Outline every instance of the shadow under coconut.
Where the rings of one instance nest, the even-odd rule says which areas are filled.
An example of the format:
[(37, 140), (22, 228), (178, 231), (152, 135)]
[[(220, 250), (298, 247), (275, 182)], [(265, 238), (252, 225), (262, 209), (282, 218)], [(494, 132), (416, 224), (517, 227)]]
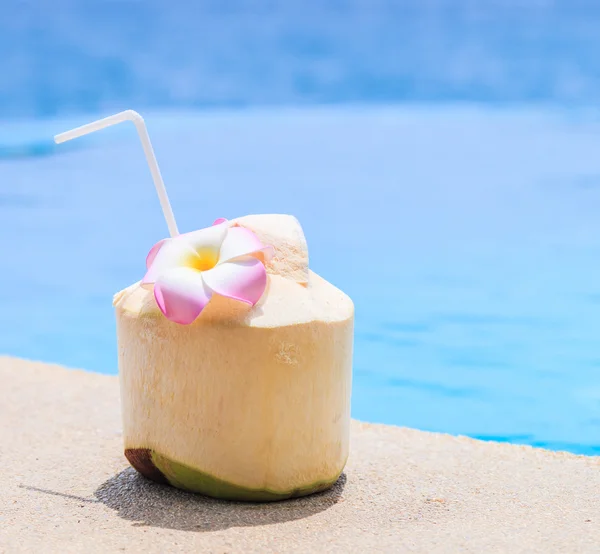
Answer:
[(332, 488), (327, 491), (300, 498), (261, 504), (242, 502), (221, 501), (196, 494), (185, 492), (167, 485), (158, 484), (143, 477), (132, 468), (127, 468), (101, 485), (95, 492), (96, 499), (116, 511), (119, 517), (134, 522), (138, 526), (148, 526), (176, 530), (203, 532), (217, 531), (235, 527), (257, 526), (275, 524), (305, 518), (326, 510), (338, 502), (345, 486), (346, 476), (343, 474)]

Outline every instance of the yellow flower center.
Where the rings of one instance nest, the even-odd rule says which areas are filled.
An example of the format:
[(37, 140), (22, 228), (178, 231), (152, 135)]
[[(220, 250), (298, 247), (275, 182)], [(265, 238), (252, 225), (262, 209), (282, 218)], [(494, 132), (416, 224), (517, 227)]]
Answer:
[(199, 271), (206, 271), (215, 267), (218, 262), (218, 252), (216, 252), (212, 249), (206, 248), (197, 249), (195, 255), (191, 255), (186, 261), (185, 265)]

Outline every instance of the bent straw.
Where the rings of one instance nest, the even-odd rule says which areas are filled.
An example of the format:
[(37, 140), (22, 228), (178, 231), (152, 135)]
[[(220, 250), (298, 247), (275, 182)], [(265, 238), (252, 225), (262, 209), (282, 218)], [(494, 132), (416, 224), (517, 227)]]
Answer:
[(117, 114), (98, 120), (63, 133), (59, 134), (54, 137), (55, 142), (58, 144), (74, 139), (125, 121), (130, 121), (134, 123), (138, 132), (153, 179), (163, 212), (171, 237), (177, 236), (179, 233), (166, 190), (154, 152), (151, 143), (144, 120), (140, 114), (133, 110), (127, 110)]

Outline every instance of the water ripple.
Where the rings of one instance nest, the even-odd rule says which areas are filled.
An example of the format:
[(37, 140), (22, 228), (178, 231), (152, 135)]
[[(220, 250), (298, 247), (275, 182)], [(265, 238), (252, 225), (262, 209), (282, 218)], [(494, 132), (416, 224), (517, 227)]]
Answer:
[(57, 150), (57, 146), (52, 140), (42, 140), (33, 142), (20, 144), (0, 144), (0, 159), (14, 159), (23, 158), (42, 157), (54, 154)]
[(519, 316), (479, 313), (441, 313), (436, 316), (436, 321), (443, 324), (454, 324), (470, 326), (488, 325), (495, 326), (521, 326), (543, 328), (559, 328), (559, 324), (546, 318), (527, 316)]
[(458, 398), (482, 398), (486, 394), (481, 390), (476, 388), (451, 386), (445, 384), (414, 380), (405, 378), (392, 377), (385, 380), (387, 385), (393, 387), (399, 387), (415, 389), (428, 392), (445, 397)]

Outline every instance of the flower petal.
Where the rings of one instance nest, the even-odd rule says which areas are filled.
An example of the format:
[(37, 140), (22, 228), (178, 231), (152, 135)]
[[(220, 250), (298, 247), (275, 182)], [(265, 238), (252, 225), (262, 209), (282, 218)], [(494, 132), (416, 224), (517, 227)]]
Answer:
[[(177, 267), (183, 267), (189, 264), (190, 262), (198, 257), (195, 251), (185, 240), (181, 240), (181, 236), (165, 240), (160, 248), (156, 250), (150, 266), (146, 274), (142, 280), (142, 285), (149, 285), (154, 284), (161, 275), (168, 271)], [(149, 258), (152, 253), (152, 249), (149, 256)]]
[(227, 234), (221, 246), (220, 252), (219, 263), (226, 262), (238, 257), (252, 254), (262, 252), (265, 258), (269, 259), (272, 255), (273, 251), (272, 247), (264, 245), (253, 232), (248, 229), (241, 227), (233, 227), (228, 229)]
[(249, 256), (238, 260), (221, 263), (209, 271), (202, 272), (202, 278), (207, 286), (213, 291), (223, 296), (242, 301), (252, 305), (256, 304), (265, 291), (267, 281), (266, 270), (262, 262), (255, 258)]
[(200, 270), (205, 270), (214, 267), (219, 259), (219, 253), (221, 245), (227, 233), (227, 225), (221, 224), (187, 233), (165, 240), (160, 247), (154, 247), (148, 256), (151, 260), (151, 265), (142, 281), (142, 285), (151, 285), (165, 272), (176, 267), (188, 267)]
[(203, 249), (208, 249), (218, 253), (220, 248), (227, 233), (228, 227), (222, 222), (212, 226), (180, 235), (176, 239), (185, 240), (194, 250)]
[(146, 268), (149, 269), (154, 260), (155, 259), (158, 252), (164, 244), (167, 239), (162, 239), (162, 240), (155, 244), (150, 251), (147, 256), (146, 261)]
[(227, 219), (225, 218), (218, 218), (213, 222), (213, 226), (218, 225), (227, 221)]
[(153, 290), (157, 304), (161, 311), (169, 320), (181, 324), (190, 324), (197, 318), (209, 301), (212, 293), (204, 284), (200, 272), (186, 267), (177, 267), (166, 272), (157, 280)]

